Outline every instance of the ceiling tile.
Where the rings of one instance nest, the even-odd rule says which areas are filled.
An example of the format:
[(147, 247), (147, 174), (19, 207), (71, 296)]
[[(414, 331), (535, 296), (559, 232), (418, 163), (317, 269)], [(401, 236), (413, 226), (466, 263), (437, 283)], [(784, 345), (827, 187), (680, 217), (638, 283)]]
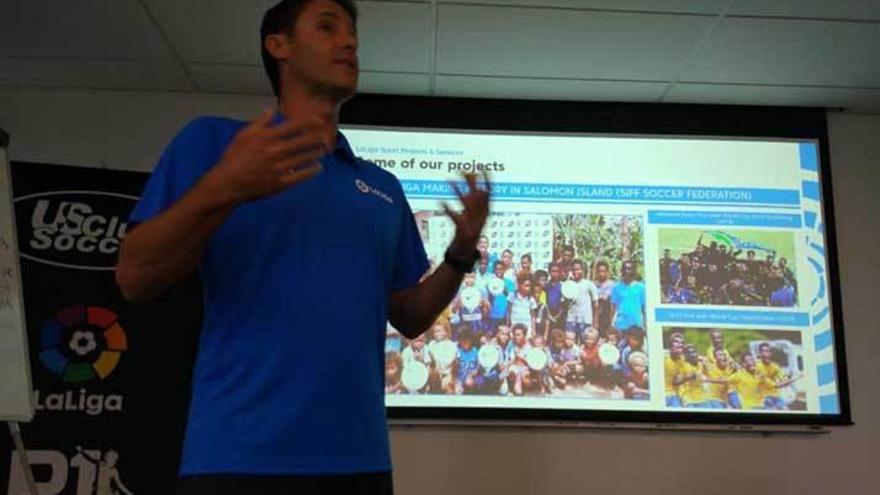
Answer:
[(675, 77), (698, 42), (705, 37), (715, 18), (704, 16), (594, 12), (559, 10), (441, 5), (439, 11), (439, 30), (437, 71), (442, 74), (491, 75), (544, 78), (549, 77), (592, 79), (616, 79), (650, 81), (666, 81)]
[(772, 19), (736, 19), (725, 19), (682, 76), (681, 81), (697, 82), (758, 83), (792, 85), (824, 85), (870, 87), (880, 87), (880, 24)]
[(657, 101), (668, 84), (662, 83), (618, 81), (553, 80), (549, 79), (461, 76), (436, 76), (436, 95), (443, 96), (524, 99), (537, 100), (541, 99), (595, 101)]
[(484, 5), (491, 4), (509, 6), (549, 7), (579, 9), (595, 9), (627, 11), (678, 13), (719, 14), (730, 0), (439, 0), (440, 4), (448, 3), (459, 4), (477, 4)]
[(362, 71), (360, 75), (359, 88), (359, 92), (364, 93), (399, 94), (408, 95), (429, 95), (429, 76), (426, 74), (413, 74), (370, 72)]
[[(201, 91), (209, 93), (223, 93), (273, 96), (272, 88), (261, 66), (204, 64), (191, 64), (189, 68)], [(429, 93), (428, 74), (416, 74), (361, 71), (359, 81), (359, 92), (394, 94), (414, 94), (425, 95)]]
[(273, 95), (272, 87), (261, 65), (195, 64), (189, 64), (189, 69), (200, 91), (207, 92), (232, 93), (271, 96)]
[[(263, 14), (276, 0), (243, 1), (239, 0), (146, 0), (151, 10), (164, 28), (183, 58), (189, 62), (242, 65), (261, 65), (259, 27)], [(363, 70), (424, 71), (428, 69), (429, 51), (430, 6), (426, 4), (367, 1), (357, 3), (359, 11), (360, 54)]]
[(880, 111), (880, 89), (865, 89), (813, 88), (776, 86), (707, 84), (678, 83), (672, 89), (664, 101), (682, 103), (750, 104), (759, 105), (787, 105), (843, 108), (862, 111)]
[(357, 4), (360, 10), (359, 28), (361, 68), (367, 70), (417, 72), (424, 72), (429, 70), (431, 43), (429, 36), (431, 29), (431, 10), (429, 4), (421, 4), (361, 1)]
[(188, 91), (194, 89), (185, 74), (176, 63), (164, 61), (79, 61), (57, 60), (0, 60), (0, 86), (27, 87), (31, 86), (61, 88), (129, 89), (167, 91)]
[(168, 35), (175, 47), (184, 59), (191, 62), (218, 62), (236, 64), (260, 64), (260, 53), (259, 27), (263, 13), (278, 0), (252, 0), (248, 1), (234, 0), (145, 0), (146, 4)]
[(4, 0), (0, 17), (0, 58), (105, 59), (143, 59), (166, 60), (173, 56), (137, 0), (116, 0), (112, 1), (90, 0), (65, 1), (48, 3), (23, 0)]
[(729, 13), (733, 15), (757, 15), (787, 17), (841, 19), (880, 20), (880, 1), (874, 0), (736, 0), (733, 4)]

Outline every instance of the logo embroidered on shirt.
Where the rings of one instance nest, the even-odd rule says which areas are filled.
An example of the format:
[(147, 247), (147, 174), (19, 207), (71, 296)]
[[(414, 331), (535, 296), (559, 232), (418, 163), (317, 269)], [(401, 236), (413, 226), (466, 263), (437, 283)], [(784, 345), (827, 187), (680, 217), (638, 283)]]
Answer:
[(393, 199), (389, 196), (383, 192), (367, 184), (361, 179), (355, 179), (355, 184), (358, 190), (364, 194), (371, 193), (377, 196), (385, 201), (390, 204), (393, 204)]

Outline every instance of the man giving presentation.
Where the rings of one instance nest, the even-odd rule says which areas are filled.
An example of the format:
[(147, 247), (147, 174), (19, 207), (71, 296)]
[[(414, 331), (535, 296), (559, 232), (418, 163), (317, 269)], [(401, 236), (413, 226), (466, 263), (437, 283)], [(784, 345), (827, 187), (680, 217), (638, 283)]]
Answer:
[(356, 8), (351, 0), (283, 0), (266, 12), (260, 29), (263, 62), (279, 102), (250, 123), (215, 117), (200, 117), (183, 127), (163, 152), (130, 219), (130, 229), (121, 249), (116, 278), (124, 296), (131, 301), (148, 301), (197, 271), (204, 285), (205, 314), (194, 371), (191, 402), (180, 467), (179, 494), (242, 494), (255, 495), (328, 493), (393, 494), (388, 435), (384, 405), (384, 338), (388, 321), (409, 339), (423, 333), (453, 298), (465, 272), (472, 270), (478, 256), (476, 245), (488, 213), (489, 184), (467, 175), (467, 189), (452, 186), (462, 202), (459, 212), (443, 205), (457, 228), (443, 262), (431, 275), (419, 232), (401, 186), (393, 175), (356, 156), (337, 126), (340, 106), (356, 93), (358, 74)]

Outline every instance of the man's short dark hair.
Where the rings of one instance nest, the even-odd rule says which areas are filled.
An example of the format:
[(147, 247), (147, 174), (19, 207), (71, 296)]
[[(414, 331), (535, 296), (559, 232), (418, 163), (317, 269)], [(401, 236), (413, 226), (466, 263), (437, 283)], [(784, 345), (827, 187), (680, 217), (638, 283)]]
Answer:
[[(260, 32), (260, 40), (261, 54), (264, 68), (273, 88), (276, 97), (280, 97), (280, 73), (277, 60), (266, 50), (265, 45), (266, 37), (271, 34), (287, 33), (291, 32), (304, 8), (313, 0), (282, 0), (265, 12), (262, 20)], [(346, 11), (356, 24), (357, 18), (357, 9), (353, 0), (332, 0)]]

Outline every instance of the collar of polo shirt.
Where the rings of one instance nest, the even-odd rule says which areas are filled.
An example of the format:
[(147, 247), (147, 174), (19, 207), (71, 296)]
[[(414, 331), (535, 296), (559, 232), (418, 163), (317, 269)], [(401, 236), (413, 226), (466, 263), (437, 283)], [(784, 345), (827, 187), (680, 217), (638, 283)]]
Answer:
[[(348, 163), (354, 166), (360, 167), (360, 162), (353, 152), (348, 141), (344, 135), (337, 130), (337, 135), (336, 144), (332, 153), (330, 153), (341, 157)], [(272, 124), (276, 125), (286, 120), (286, 118), (280, 111), (276, 110), (272, 120)]]

